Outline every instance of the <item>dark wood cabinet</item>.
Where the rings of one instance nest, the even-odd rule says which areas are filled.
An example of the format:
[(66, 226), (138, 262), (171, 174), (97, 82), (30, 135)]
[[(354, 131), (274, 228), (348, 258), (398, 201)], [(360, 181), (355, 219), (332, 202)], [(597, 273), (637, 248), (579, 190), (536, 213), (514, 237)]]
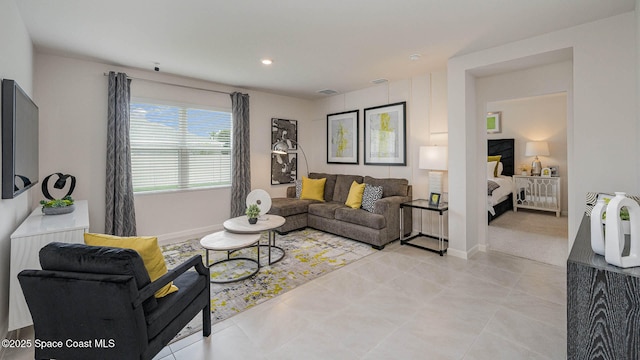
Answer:
[(590, 243), (590, 217), (584, 216), (567, 262), (567, 359), (640, 359), (640, 267), (623, 269), (608, 264), (604, 257), (593, 252)]

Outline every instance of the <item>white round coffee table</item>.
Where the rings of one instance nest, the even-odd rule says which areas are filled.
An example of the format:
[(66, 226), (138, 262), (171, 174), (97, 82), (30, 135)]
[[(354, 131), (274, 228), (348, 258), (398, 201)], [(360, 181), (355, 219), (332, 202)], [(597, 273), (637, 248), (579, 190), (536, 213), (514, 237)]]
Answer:
[[(226, 220), (223, 224), (224, 227), (228, 232), (242, 234), (258, 234), (263, 231), (268, 231), (269, 236), (267, 245), (258, 245), (268, 247), (268, 264), (270, 265), (283, 259), (286, 251), (282, 248), (275, 245), (276, 235), (275, 229), (285, 224), (286, 220), (284, 217), (270, 214), (265, 214), (259, 218), (256, 224), (249, 224), (247, 216), (241, 216)], [(282, 254), (276, 259), (272, 261), (271, 258), (272, 247), (280, 250)]]
[[(256, 269), (245, 275), (235, 278), (223, 280), (219, 280), (209, 279), (214, 283), (229, 283), (244, 280), (254, 275), (259, 271), (260, 267), (259, 261), (260, 257), (259, 246), (260, 234), (247, 234), (233, 233), (225, 231), (220, 231), (203, 237), (200, 241), (201, 246), (206, 250), (206, 261), (205, 265), (210, 268), (219, 264), (234, 261), (248, 261), (256, 264)], [(238, 250), (250, 247), (255, 246), (257, 250), (257, 259), (253, 259), (245, 257), (229, 257), (232, 253)], [(227, 258), (222, 260), (217, 261), (210, 264), (209, 255), (209, 251), (227, 251)]]

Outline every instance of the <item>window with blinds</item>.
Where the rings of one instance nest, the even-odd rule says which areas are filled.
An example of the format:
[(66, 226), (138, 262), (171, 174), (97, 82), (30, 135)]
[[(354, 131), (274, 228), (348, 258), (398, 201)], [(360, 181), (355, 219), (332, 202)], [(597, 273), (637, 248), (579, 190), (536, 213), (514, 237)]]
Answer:
[(130, 142), (134, 193), (180, 190), (231, 185), (231, 130), (232, 124), (230, 112), (199, 108), (188, 105), (178, 105), (156, 104), (145, 101), (132, 100), (130, 107)]

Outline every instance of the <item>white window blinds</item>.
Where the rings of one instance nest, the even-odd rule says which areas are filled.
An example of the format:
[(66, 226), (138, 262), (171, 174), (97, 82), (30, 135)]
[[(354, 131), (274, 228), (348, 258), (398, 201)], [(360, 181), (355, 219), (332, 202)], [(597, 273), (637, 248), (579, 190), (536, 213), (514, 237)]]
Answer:
[(132, 100), (130, 107), (130, 141), (134, 192), (165, 191), (231, 185), (231, 130), (232, 124), (230, 112), (209, 110), (185, 105), (166, 105)]

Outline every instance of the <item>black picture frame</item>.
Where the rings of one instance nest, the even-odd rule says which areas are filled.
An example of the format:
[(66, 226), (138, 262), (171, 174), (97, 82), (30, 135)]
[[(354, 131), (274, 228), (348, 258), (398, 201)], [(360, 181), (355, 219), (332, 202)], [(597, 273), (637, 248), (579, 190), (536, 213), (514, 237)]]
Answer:
[[(298, 169), (297, 155), (294, 151), (286, 154), (271, 154), (271, 184), (274, 185), (294, 183), (297, 179)], [(271, 118), (271, 149), (279, 141), (283, 141), (287, 143), (290, 150), (296, 151), (298, 147), (297, 143), (298, 139), (297, 124), (297, 120), (293, 120), (277, 118)]]
[(441, 195), (440, 193), (431, 192), (429, 198), (429, 206), (432, 207), (438, 207), (440, 203)]
[[(359, 110), (354, 110), (337, 113), (327, 115), (327, 164), (359, 164)], [(341, 146), (346, 149), (340, 149)]]
[(407, 161), (406, 158), (406, 102), (400, 102), (391, 104), (367, 108), (364, 109), (364, 165), (370, 165), (401, 166), (406, 166)]

